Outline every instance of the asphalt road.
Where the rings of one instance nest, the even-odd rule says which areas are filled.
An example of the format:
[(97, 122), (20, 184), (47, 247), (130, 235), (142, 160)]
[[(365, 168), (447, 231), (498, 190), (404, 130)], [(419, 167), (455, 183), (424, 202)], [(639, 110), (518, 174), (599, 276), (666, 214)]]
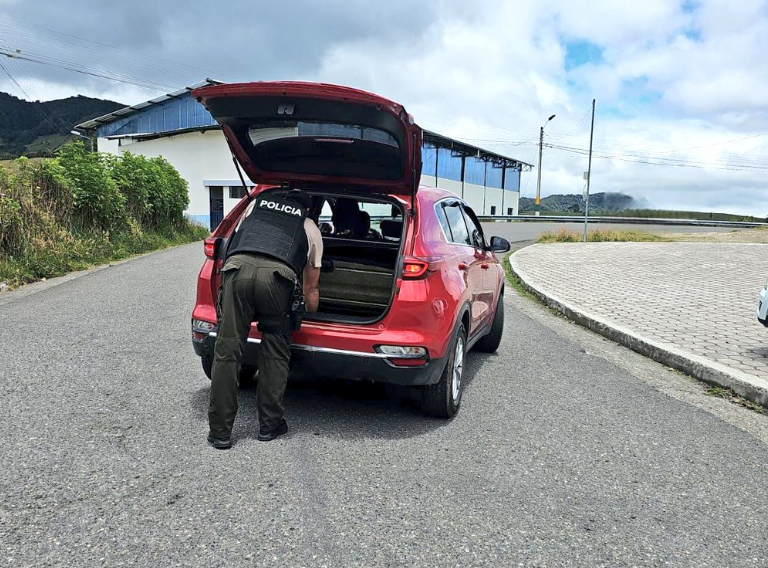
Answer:
[(287, 394), (290, 435), (267, 444), (256, 441), (255, 392), (243, 390), (232, 451), (215, 451), (206, 445), (208, 383), (191, 349), (189, 317), (203, 247), (200, 243), (156, 253), (72, 279), (45, 283), (0, 296), (0, 422), (0, 566), (308, 566), (712, 566), (768, 566), (768, 460), (768, 418), (706, 395), (702, 386), (569, 323), (509, 290), (505, 336), (498, 355), (469, 355), (463, 409), (451, 423), (423, 416), (409, 404), (407, 393), (351, 385), (294, 385)]

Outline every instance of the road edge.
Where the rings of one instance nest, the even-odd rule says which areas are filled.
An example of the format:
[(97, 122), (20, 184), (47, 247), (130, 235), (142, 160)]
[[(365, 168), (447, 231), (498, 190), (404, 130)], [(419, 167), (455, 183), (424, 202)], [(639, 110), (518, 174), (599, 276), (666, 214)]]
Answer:
[(510, 269), (517, 276), (522, 286), (545, 304), (576, 323), (658, 362), (681, 371), (704, 382), (718, 386), (731, 389), (739, 395), (760, 405), (768, 408), (768, 383), (760, 379), (696, 355), (685, 352), (671, 345), (655, 341), (631, 330), (615, 324), (579, 308), (549, 293), (519, 266), (516, 257), (518, 251), (508, 257)]
[(90, 268), (82, 270), (70, 272), (64, 275), (34, 282), (28, 283), (13, 289), (0, 292), (0, 306), (8, 304), (14, 301), (55, 287), (68, 282), (112, 267), (117, 266), (137, 260), (147, 256), (160, 253), (183, 246), (201, 242), (203, 241), (189, 241), (191, 242), (178, 244), (163, 248), (150, 251), (125, 258), (94, 266)]

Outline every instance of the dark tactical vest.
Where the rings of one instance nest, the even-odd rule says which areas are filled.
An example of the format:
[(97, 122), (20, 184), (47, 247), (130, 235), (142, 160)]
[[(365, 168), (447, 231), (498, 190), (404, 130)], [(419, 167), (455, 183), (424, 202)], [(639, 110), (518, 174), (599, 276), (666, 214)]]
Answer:
[(250, 215), (244, 219), (238, 231), (234, 234), (228, 247), (227, 258), (236, 254), (248, 254), (263, 255), (285, 262), (296, 274), (300, 279), (306, 264), (309, 245), (304, 227), (306, 212), (293, 201), (275, 197), (259, 196)]

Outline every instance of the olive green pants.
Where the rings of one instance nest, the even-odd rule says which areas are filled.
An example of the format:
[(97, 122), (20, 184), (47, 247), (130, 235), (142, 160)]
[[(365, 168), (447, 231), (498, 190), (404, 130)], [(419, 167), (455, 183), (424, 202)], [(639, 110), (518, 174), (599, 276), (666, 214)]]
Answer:
[[(286, 313), (294, 286), (294, 272), (285, 264), (268, 258), (249, 255), (235, 255), (227, 260), (222, 270), (218, 307), (218, 325), (212, 369), (209, 414), (210, 433), (217, 438), (229, 438), (238, 408), (238, 377), (250, 328), (251, 322), (265, 316), (276, 316)], [(283, 399), (289, 370), (291, 338), (289, 334), (263, 333), (258, 355), (257, 407), (260, 429), (265, 432), (277, 428), (283, 419)]]

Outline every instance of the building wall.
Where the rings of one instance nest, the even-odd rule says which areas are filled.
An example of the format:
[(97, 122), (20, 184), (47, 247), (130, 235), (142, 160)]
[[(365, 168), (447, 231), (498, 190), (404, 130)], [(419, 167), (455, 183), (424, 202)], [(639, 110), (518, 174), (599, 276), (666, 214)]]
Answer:
[(437, 179), (435, 176), (427, 175), (423, 175), (422, 174), (420, 182), (422, 186), (423, 185), (431, 187), (436, 187), (438, 186)]
[[(210, 187), (223, 187), (223, 208), (225, 216), (235, 205), (240, 198), (230, 198), (230, 187), (241, 184), (223, 133), (217, 129), (192, 132), (146, 140), (137, 140), (129, 138), (114, 139), (98, 138), (98, 151), (119, 155), (127, 151), (149, 157), (162, 156), (174, 166), (188, 183), (190, 202), (187, 212), (188, 217), (207, 226), (210, 224)], [(513, 215), (518, 213), (519, 192), (509, 190), (510, 186), (518, 187), (519, 172), (508, 172), (507, 183), (507, 191), (440, 177), (422, 175), (421, 184), (445, 189), (461, 197), (480, 215), (491, 215), (491, 206), (496, 206), (495, 215), (506, 215), (509, 207), (513, 207)], [(481, 179), (480, 164), (472, 164), (474, 178)], [(246, 184), (253, 185), (246, 177)], [(448, 171), (452, 178), (454, 172)], [(502, 191), (504, 204), (502, 208)], [(445, 164), (451, 163), (444, 159)]]
[[(223, 186), (225, 215), (240, 199), (230, 199), (228, 186), (241, 184), (222, 130), (208, 130), (201, 132), (193, 132), (141, 141), (124, 138), (119, 140), (119, 146), (115, 144), (116, 140), (98, 139), (99, 151), (104, 151), (119, 155), (127, 151), (149, 157), (162, 156), (172, 164), (189, 184), (190, 203), (186, 213), (190, 218), (207, 225), (210, 219), (209, 186)], [(246, 177), (246, 183), (253, 185)]]
[(465, 185), (461, 181), (457, 181), (443, 178), (437, 178), (437, 186), (441, 188), (452, 192), (456, 194), (457, 196), (466, 198), (466, 192)]
[(112, 154), (119, 155), (120, 151), (119, 149), (120, 145), (120, 141), (116, 139), (111, 140), (106, 138), (97, 138), (97, 149), (99, 152)]

